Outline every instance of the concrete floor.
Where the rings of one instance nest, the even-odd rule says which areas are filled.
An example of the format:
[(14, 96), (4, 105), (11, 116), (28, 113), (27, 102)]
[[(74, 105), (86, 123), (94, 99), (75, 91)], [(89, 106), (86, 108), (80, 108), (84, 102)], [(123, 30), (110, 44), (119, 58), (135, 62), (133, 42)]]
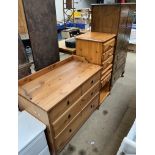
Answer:
[(127, 134), (136, 116), (136, 79), (136, 53), (128, 53), (126, 66), (126, 70), (124, 78), (120, 78), (115, 84), (111, 92), (111, 95), (107, 97), (107, 98), (101, 106), (99, 110), (96, 110), (76, 134), (69, 143), (59, 155), (116, 155), (118, 149), (120, 145), (122, 140)]

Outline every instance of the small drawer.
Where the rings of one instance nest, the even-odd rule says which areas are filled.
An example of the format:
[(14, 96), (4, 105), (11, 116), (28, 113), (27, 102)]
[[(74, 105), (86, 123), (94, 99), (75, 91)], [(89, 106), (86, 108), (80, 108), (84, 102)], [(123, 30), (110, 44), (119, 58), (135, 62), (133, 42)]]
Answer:
[(62, 149), (65, 145), (71, 138), (81, 126), (92, 113), (97, 107), (99, 104), (99, 94), (97, 94), (88, 104), (88, 106), (79, 114), (73, 119), (63, 132), (62, 132), (56, 137), (55, 138), (55, 142), (56, 148), (58, 151)]
[(112, 65), (113, 60), (113, 56), (114, 55), (110, 56), (107, 60), (102, 63), (103, 70), (104, 69), (106, 69), (111, 63)]
[(101, 83), (102, 87), (104, 87), (106, 83), (110, 81), (111, 77), (111, 73), (109, 74), (102, 80), (101, 79)]
[(109, 41), (103, 44), (103, 52), (105, 52), (114, 47), (115, 45), (115, 38), (114, 38)]
[(102, 57), (102, 61), (104, 61), (110, 57), (112, 55), (113, 55), (114, 48), (112, 48), (106, 52), (103, 53)]
[(101, 73), (99, 72), (96, 74), (84, 83), (82, 87), (82, 94), (86, 93), (86, 91), (92, 87), (96, 82), (100, 80)]
[(110, 69), (102, 75), (101, 80), (105, 79), (112, 71), (112, 68)]
[(82, 110), (90, 100), (95, 96), (96, 96), (97, 93), (99, 93), (100, 87), (100, 81), (98, 81), (93, 87), (89, 89), (88, 93), (85, 94), (81, 100), (80, 104), (81, 108)]
[(82, 119), (83, 121), (87, 120), (87, 119), (96, 109), (99, 105), (99, 92), (87, 105), (82, 112)]
[(72, 106), (75, 102), (76, 101), (81, 97), (81, 87), (80, 87), (77, 89), (62, 101), (58, 104), (51, 110), (49, 116), (50, 114), (50, 121), (53, 122), (57, 120), (67, 109), (71, 107), (71, 104)]
[(106, 75), (104, 74), (106, 73), (110, 70), (112, 70), (112, 66), (114, 65), (111, 64), (109, 65), (108, 66), (108, 67), (104, 69), (102, 69), (101, 76), (102, 79), (102, 76)]

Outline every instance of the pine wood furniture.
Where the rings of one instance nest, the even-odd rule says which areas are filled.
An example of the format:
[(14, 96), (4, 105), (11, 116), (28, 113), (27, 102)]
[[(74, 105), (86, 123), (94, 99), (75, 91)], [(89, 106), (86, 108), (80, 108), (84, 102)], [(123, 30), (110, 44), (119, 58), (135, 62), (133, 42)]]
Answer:
[(18, 0), (18, 33), (23, 36), (28, 34), (27, 25), (25, 17), (25, 15), (23, 7), (23, 1), (22, 0)]
[(115, 34), (116, 34), (117, 38), (116, 39), (116, 48), (114, 56), (114, 62), (112, 75), (112, 79), (111, 86), (113, 86), (117, 79), (121, 76), (123, 76), (125, 70), (125, 66), (127, 53), (128, 42), (130, 35), (132, 25), (132, 21), (133, 22), (136, 8), (134, 7), (136, 6), (135, 3), (123, 3), (121, 4), (93, 4), (92, 7), (92, 32), (112, 33)]
[(88, 33), (83, 34), (76, 37), (76, 55), (84, 57), (88, 62), (99, 65), (102, 67), (101, 76), (101, 80), (100, 78), (101, 83), (100, 98), (100, 104), (102, 103), (104, 99), (108, 96), (110, 89), (110, 83), (112, 71), (113, 61), (113, 56), (115, 48), (115, 34), (105, 33), (92, 32), (88, 32)]
[(43, 69), (18, 81), (19, 82), (19, 108), (27, 111), (44, 123), (47, 127), (47, 138), (50, 149), (53, 155), (57, 154), (65, 145), (78, 130), (82, 125), (95, 110), (99, 105), (99, 96), (100, 84), (101, 68), (100, 66), (88, 63), (84, 58), (77, 56), (72, 56), (62, 61), (58, 62)]

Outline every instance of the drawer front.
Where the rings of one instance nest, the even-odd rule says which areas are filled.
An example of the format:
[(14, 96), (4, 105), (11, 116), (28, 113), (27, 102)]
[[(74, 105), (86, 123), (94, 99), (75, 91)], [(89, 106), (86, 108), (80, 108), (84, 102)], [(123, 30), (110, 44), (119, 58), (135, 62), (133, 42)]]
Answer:
[(82, 117), (83, 121), (88, 119), (88, 118), (96, 109), (99, 105), (99, 94), (98, 94), (90, 101), (92, 102), (89, 102), (82, 112)]
[(98, 81), (92, 88), (88, 90), (86, 94), (85, 94), (74, 104), (65, 112), (61, 115), (61, 117), (54, 122), (53, 125), (55, 136), (55, 137), (67, 126), (78, 113), (82, 110), (86, 103), (92, 99), (99, 91), (100, 87), (98, 86), (100, 86), (100, 82)]
[(116, 72), (124, 63), (125, 65), (126, 59), (127, 58), (123, 58), (121, 59), (115, 63), (113, 67), (113, 71)]
[(93, 76), (83, 84), (82, 89), (82, 94), (86, 93), (88, 89), (90, 89), (96, 82), (100, 80), (101, 73), (99, 72)]
[(125, 59), (127, 55), (127, 52), (125, 52), (121, 51), (121, 52), (115, 55), (114, 63), (115, 63), (120, 60), (120, 59), (124, 57)]
[(114, 84), (124, 71), (125, 65), (126, 64), (122, 64), (122, 66), (115, 72), (113, 72), (112, 81), (112, 85), (114, 85)]
[(101, 80), (105, 79), (112, 71), (112, 69), (110, 69), (102, 75)]
[(86, 94), (84, 96), (81, 100), (80, 104), (82, 105), (80, 105), (81, 107), (82, 110), (90, 100), (95, 96), (96, 96), (97, 93), (99, 93), (100, 87), (100, 81), (98, 81), (97, 84), (96, 83), (94, 87), (90, 89), (90, 91)]
[(110, 57), (112, 54), (113, 56), (114, 48), (112, 48), (106, 52), (103, 53), (102, 57), (102, 61), (104, 61)]
[(97, 95), (93, 98), (85, 109), (78, 115), (76, 117), (67, 127), (64, 131), (55, 138), (56, 149), (59, 150), (61, 150), (65, 145), (71, 138), (81, 126), (94, 110), (95, 110), (99, 103), (99, 94)]
[(111, 63), (112, 65), (113, 60), (113, 56), (114, 55), (110, 56), (107, 60), (102, 63), (103, 70), (104, 69), (106, 69)]
[(112, 66), (114, 65), (110, 64), (111, 65), (107, 65), (109, 66), (104, 69), (102, 69), (101, 75), (101, 79), (105, 74), (106, 73), (110, 70), (112, 70)]
[(111, 77), (111, 73), (109, 74), (102, 80), (101, 79), (101, 83), (102, 87), (104, 87), (106, 83), (110, 81)]
[(74, 101), (77, 101), (81, 96), (81, 87), (80, 87), (77, 89), (67, 97), (61, 102), (60, 103), (56, 105), (56, 107), (51, 110), (49, 116), (50, 114), (50, 121), (54, 122), (55, 121), (69, 108), (76, 102)]
[(114, 38), (109, 41), (103, 44), (103, 52), (105, 52), (114, 47), (115, 45), (115, 38)]

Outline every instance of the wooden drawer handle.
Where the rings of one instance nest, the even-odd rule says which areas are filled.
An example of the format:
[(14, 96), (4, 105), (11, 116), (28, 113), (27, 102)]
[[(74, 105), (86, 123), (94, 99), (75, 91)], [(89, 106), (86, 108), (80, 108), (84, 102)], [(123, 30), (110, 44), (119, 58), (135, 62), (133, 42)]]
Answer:
[(70, 105), (69, 99), (67, 102), (67, 105)]
[(72, 129), (69, 129), (70, 134), (72, 131)]
[(69, 120), (71, 118), (71, 114), (69, 114), (68, 117)]

